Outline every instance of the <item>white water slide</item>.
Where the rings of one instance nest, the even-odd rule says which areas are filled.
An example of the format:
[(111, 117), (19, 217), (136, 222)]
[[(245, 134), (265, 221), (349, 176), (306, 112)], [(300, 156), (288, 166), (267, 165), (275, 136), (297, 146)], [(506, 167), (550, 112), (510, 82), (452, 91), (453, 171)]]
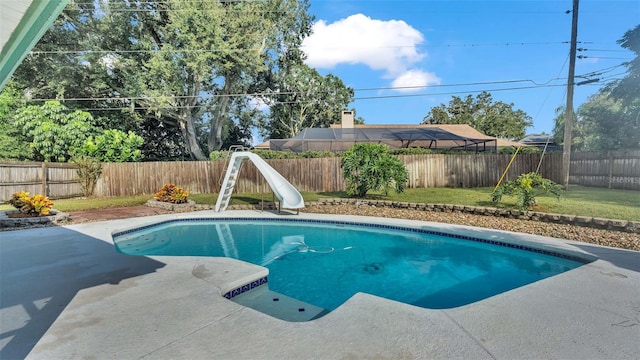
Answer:
[(253, 162), (256, 167), (261, 173), (267, 181), (276, 197), (280, 203), (280, 208), (293, 209), (297, 209), (304, 208), (304, 201), (302, 196), (298, 190), (258, 155), (247, 151), (239, 151), (232, 154), (220, 192), (218, 196), (215, 208), (216, 212), (224, 211), (228, 206), (241, 166), (243, 161), (248, 159)]

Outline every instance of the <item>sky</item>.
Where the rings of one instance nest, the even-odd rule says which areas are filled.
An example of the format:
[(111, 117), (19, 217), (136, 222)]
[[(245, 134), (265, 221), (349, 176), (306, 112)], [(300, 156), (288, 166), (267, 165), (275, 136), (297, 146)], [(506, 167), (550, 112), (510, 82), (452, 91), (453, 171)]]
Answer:
[[(476, 0), (310, 0), (311, 6), (309, 12), (315, 16), (312, 35), (304, 40), (303, 49), (307, 55), (306, 63), (324, 75), (332, 74), (341, 78), (345, 84), (355, 90), (355, 101), (348, 107), (356, 109), (356, 116), (364, 118), (365, 124), (420, 124), (432, 107), (449, 103), (453, 96), (475, 96), (483, 90), (490, 92), (494, 100), (512, 104), (515, 110), (520, 109), (532, 117), (533, 125), (526, 130), (527, 134), (552, 133), (556, 109), (566, 103), (572, 16), (572, 0), (512, 0), (498, 1)], [(575, 110), (608, 81), (624, 76), (626, 68), (619, 65), (634, 58), (633, 53), (620, 47), (617, 42), (625, 33), (640, 23), (640, 0), (581, 0), (579, 4), (577, 37), (579, 50), (575, 69), (576, 83), (586, 79), (601, 78), (599, 82), (576, 86), (574, 90), (574, 106)], [(597, 76), (577, 77), (593, 73), (603, 73)]]

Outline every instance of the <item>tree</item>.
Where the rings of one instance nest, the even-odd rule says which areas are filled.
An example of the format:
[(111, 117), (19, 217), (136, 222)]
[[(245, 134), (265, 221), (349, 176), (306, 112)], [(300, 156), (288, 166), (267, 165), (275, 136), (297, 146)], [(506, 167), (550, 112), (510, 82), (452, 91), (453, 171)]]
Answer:
[(183, 160), (191, 158), (191, 154), (184, 145), (182, 135), (171, 122), (163, 117), (155, 117), (154, 114), (148, 114), (139, 125), (137, 132), (144, 140), (141, 150), (145, 161), (154, 161), (173, 160), (178, 159)]
[[(638, 120), (640, 101), (625, 107), (623, 101), (614, 99), (604, 87), (600, 92), (589, 97), (588, 101), (579, 106), (574, 117), (575, 121), (572, 127), (572, 151), (602, 152), (637, 148), (640, 144), (640, 124)], [(564, 138), (564, 125), (565, 119), (564, 108), (558, 108), (553, 132), (554, 141), (559, 144), (563, 144)]]
[[(143, 123), (147, 114), (132, 109), (130, 101), (121, 98), (124, 94), (118, 91), (111, 83), (113, 76), (114, 57), (113, 52), (122, 51), (128, 52), (136, 50), (127, 45), (135, 36), (134, 23), (124, 26), (113, 26), (117, 19), (129, 15), (125, 12), (112, 13), (108, 17), (101, 8), (110, 8), (109, 1), (81, 2), (71, 0), (66, 8), (17, 69), (13, 77), (17, 88), (21, 89), (33, 99), (32, 103), (40, 105), (40, 99), (57, 99), (69, 109), (90, 109), (94, 125), (99, 128), (132, 131), (145, 135)], [(156, 139), (155, 132), (147, 138)], [(154, 151), (159, 148), (155, 142)]]
[[(580, 121), (579, 115), (574, 112), (572, 128), (572, 151), (585, 151), (586, 138), (588, 135), (585, 128), (585, 124)], [(555, 109), (556, 116), (554, 119), (553, 138), (555, 143), (560, 144), (564, 144), (564, 136), (566, 116), (564, 106), (561, 106)]]
[[(262, 91), (273, 84), (271, 74), (281, 70), (281, 59), (301, 59), (299, 46), (310, 31), (312, 19), (307, 13), (308, 0), (227, 1), (206, 0), (200, 1), (182, 1), (178, 0), (133, 2), (100, 0), (89, 2), (72, 1), (56, 22), (51, 34), (46, 35), (41, 49), (54, 51), (41, 56), (37, 51), (25, 64), (20, 78), (31, 86), (47, 89), (49, 98), (92, 98), (92, 102), (83, 102), (80, 108), (98, 109), (101, 115), (95, 118), (105, 128), (137, 131), (151, 140), (154, 134), (147, 123), (155, 120), (162, 123), (163, 131), (178, 131), (184, 143), (177, 147), (166, 139), (168, 154), (184, 146), (193, 158), (206, 159), (205, 151), (219, 149), (225, 141), (225, 127), (229, 120), (239, 122), (231, 108), (237, 102), (246, 102), (247, 93)], [(39, 77), (37, 69), (47, 70), (47, 58), (55, 58), (56, 68), (74, 70), (48, 73), (49, 77)], [(113, 126), (123, 114), (127, 115), (127, 125)], [(69, 96), (75, 83), (83, 95)], [(70, 85), (62, 79), (73, 79)], [(36, 73), (37, 81), (30, 79)]]
[(223, 128), (223, 138), (224, 140), (221, 149), (227, 149), (231, 146), (236, 145), (241, 145), (247, 147), (251, 147), (253, 137), (252, 128), (258, 123), (262, 121), (266, 116), (263, 111), (255, 107), (249, 98), (245, 98), (246, 101), (237, 101), (233, 103), (229, 111), (230, 116)]
[[(574, 117), (577, 121), (573, 124), (572, 147), (575, 151), (586, 151), (603, 152), (615, 150), (636, 149), (640, 146), (640, 56), (640, 46), (638, 42), (640, 38), (640, 25), (632, 30), (627, 31), (618, 43), (622, 46), (636, 53), (636, 59), (626, 63), (629, 72), (624, 78), (609, 83), (595, 94), (589, 97), (588, 101), (579, 106)], [(560, 108), (555, 120), (554, 137), (557, 143), (562, 143), (564, 139), (564, 109)]]
[(142, 154), (140, 148), (144, 142), (143, 138), (130, 131), (128, 133), (115, 129), (104, 130), (101, 134), (94, 136), (89, 136), (85, 141), (82, 147), (75, 150), (75, 154), (87, 156), (97, 159), (102, 162), (134, 162), (142, 160)]
[(17, 110), (25, 104), (25, 99), (14, 87), (13, 83), (10, 81), (0, 93), (0, 160), (26, 160), (30, 158), (32, 154), (28, 139), (22, 134), (21, 129), (15, 126), (12, 120)]
[(454, 96), (448, 105), (442, 104), (436, 107), (432, 108), (423, 120), (423, 124), (468, 124), (484, 134), (495, 137), (516, 140), (524, 137), (526, 128), (532, 125), (531, 117), (521, 110), (513, 110), (514, 103), (509, 104), (499, 101), (494, 102), (490, 93), (484, 91), (473, 98), (470, 94), (465, 98)]
[(281, 24), (296, 18), (306, 16), (306, 7), (300, 7), (298, 1), (273, 0), (265, 2), (241, 1), (213, 1), (191, 2), (173, 1), (157, 3), (167, 11), (159, 11), (157, 34), (145, 45), (154, 51), (143, 65), (147, 73), (141, 72), (135, 67), (125, 74), (138, 78), (136, 93), (145, 95), (136, 101), (176, 122), (191, 153), (196, 159), (207, 159), (197, 140), (197, 122), (206, 119), (208, 124), (202, 128), (208, 130), (207, 146), (210, 151), (220, 149), (223, 144), (223, 133), (230, 107), (235, 102), (244, 100), (235, 94), (246, 94), (261, 73), (267, 70), (267, 63), (271, 57), (278, 55), (278, 39), (284, 36), (282, 32), (297, 31), (290, 28), (281, 28)]
[(609, 151), (631, 149), (637, 149), (640, 145), (640, 122), (638, 121), (640, 113), (640, 99), (625, 107), (625, 101), (616, 99), (602, 92), (590, 97), (588, 101), (580, 106), (578, 110), (579, 119), (585, 128), (586, 135), (584, 149), (587, 151), (604, 152)]
[[(111, 49), (133, 50), (121, 45), (132, 38), (129, 34), (133, 25), (125, 26), (104, 26), (104, 30), (108, 35), (99, 32), (101, 24), (111, 21), (99, 7), (109, 5), (108, 1), (82, 2), (71, 0), (61, 14), (16, 70), (12, 78), (17, 89), (29, 94), (30, 99), (56, 99), (72, 109), (90, 109), (96, 125), (105, 128), (115, 128), (125, 131), (136, 129), (135, 120), (140, 120), (133, 116), (126, 103), (117, 99), (124, 94), (116, 92), (109, 82), (110, 78), (111, 54), (104, 50)], [(123, 106), (127, 107), (124, 112), (119, 109)], [(118, 37), (118, 42), (111, 41)]]
[(31, 105), (18, 110), (14, 119), (14, 124), (22, 129), (23, 134), (27, 135), (31, 141), (31, 146), (40, 159), (47, 162), (65, 162), (71, 157), (70, 151), (81, 147), (86, 139), (95, 131), (91, 114), (80, 110), (71, 111), (57, 101), (47, 101), (41, 106)]
[(273, 97), (274, 103), (270, 108), (269, 123), (264, 126), (263, 134), (271, 138), (281, 139), (293, 137), (305, 128), (320, 127), (327, 127), (333, 123), (338, 123), (341, 118), (341, 112), (349, 103), (353, 101), (354, 93), (353, 89), (345, 86), (341, 79), (333, 75), (322, 76), (315, 70), (304, 64), (296, 64), (284, 71), (279, 73), (278, 89)]
[(368, 143), (358, 143), (353, 146), (343, 154), (340, 165), (343, 171), (343, 175), (347, 182), (347, 191), (348, 195), (354, 195), (361, 198), (365, 197), (368, 191), (383, 191), (386, 196), (389, 189), (393, 186), (396, 192), (400, 193), (404, 191), (408, 177), (406, 169), (400, 160), (390, 154), (388, 146), (382, 144)]
[(637, 102), (640, 98), (640, 25), (637, 25), (636, 27), (626, 32), (621, 39), (616, 42), (621, 45), (620, 46), (635, 53), (635, 59), (625, 63), (627, 67), (628, 73), (624, 78), (614, 81), (607, 86), (607, 90), (611, 90), (611, 96), (616, 99), (623, 101), (623, 105), (628, 106)]

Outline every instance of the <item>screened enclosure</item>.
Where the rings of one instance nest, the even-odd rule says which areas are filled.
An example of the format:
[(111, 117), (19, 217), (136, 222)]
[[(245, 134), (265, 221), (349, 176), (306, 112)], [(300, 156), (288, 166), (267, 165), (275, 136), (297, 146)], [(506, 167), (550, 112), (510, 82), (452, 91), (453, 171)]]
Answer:
[(270, 139), (270, 149), (275, 150), (299, 152), (313, 150), (346, 151), (356, 143), (367, 142), (385, 144), (393, 149), (417, 147), (435, 150), (457, 150), (481, 152), (497, 152), (497, 139), (485, 136), (476, 138), (455, 134), (437, 127), (416, 127), (412, 128), (402, 127), (395, 128), (391, 127), (381, 127), (377, 128), (307, 128), (292, 138), (286, 139)]

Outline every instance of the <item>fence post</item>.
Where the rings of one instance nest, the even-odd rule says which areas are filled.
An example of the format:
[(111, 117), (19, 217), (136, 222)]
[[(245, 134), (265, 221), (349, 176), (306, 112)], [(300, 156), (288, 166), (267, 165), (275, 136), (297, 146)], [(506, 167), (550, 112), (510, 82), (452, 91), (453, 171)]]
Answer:
[(48, 196), (47, 191), (47, 171), (46, 162), (42, 162), (42, 193), (44, 196)]
[(612, 152), (608, 150), (608, 189), (611, 189), (612, 181), (613, 169), (613, 165), (614, 161)]

